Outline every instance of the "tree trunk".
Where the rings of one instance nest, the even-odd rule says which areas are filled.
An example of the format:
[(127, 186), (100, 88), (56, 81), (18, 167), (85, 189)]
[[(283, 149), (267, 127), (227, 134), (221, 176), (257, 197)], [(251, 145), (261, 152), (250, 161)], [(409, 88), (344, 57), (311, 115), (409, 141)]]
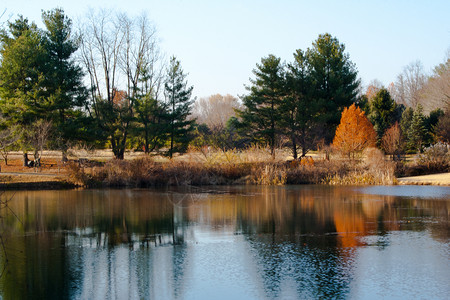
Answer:
[(35, 161), (39, 159), (40, 155), (39, 154), (39, 150), (35, 150), (34, 153), (33, 157), (34, 155), (34, 159)]
[(27, 166), (26, 167), (28, 166), (28, 160), (29, 162), (28, 157), (27, 151), (26, 153), (24, 150), (23, 155), (23, 166)]
[(297, 149), (297, 145), (295, 139), (294, 135), (293, 137), (292, 135), (292, 146), (293, 156), (294, 160), (297, 160), (298, 156)]
[(115, 158), (121, 160), (125, 159), (124, 158), (124, 149), (120, 149), (116, 148), (114, 150), (113, 148), (113, 153)]
[(174, 141), (174, 132), (173, 127), (172, 125), (171, 133), (170, 142), (169, 157), (171, 160), (173, 155)]
[(149, 145), (148, 130), (146, 125), (144, 131), (145, 132), (145, 136), (144, 138), (145, 142), (144, 149), (145, 154), (149, 154), (150, 150), (149, 152)]
[(306, 147), (305, 144), (304, 144), (302, 148), (302, 157), (306, 157), (307, 152), (308, 152)]
[(117, 159), (123, 160), (124, 158), (124, 147), (122, 147), (122, 145), (119, 139), (119, 137), (117, 141), (113, 136), (111, 139), (111, 145), (114, 157)]
[(122, 160), (124, 159), (124, 150), (122, 149), (120, 149), (118, 155), (117, 154), (116, 158)]
[(64, 163), (68, 162), (67, 152), (66, 150), (62, 150), (62, 162)]

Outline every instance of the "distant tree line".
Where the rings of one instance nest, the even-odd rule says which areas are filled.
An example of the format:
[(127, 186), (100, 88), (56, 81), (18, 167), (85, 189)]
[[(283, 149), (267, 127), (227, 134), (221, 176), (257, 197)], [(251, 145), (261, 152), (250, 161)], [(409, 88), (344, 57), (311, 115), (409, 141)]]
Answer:
[[(330, 143), (335, 139), (333, 144), (348, 155), (369, 145), (376, 145), (388, 154), (416, 153), (438, 141), (449, 143), (450, 96), (450, 55), (445, 62), (436, 67), (432, 76), (423, 75), (421, 64), (416, 62), (407, 66), (399, 76), (396, 83), (389, 86), (390, 91), (376, 81), (368, 87), (366, 93), (362, 93), (355, 66), (350, 60), (343, 44), (329, 34), (322, 34), (306, 51), (296, 50), (293, 63), (282, 63), (280, 58), (271, 55), (262, 59), (253, 72), (255, 77), (247, 88), (248, 94), (242, 97), (244, 108), (236, 111), (239, 119), (236, 123), (252, 141), (267, 143), (273, 156), (277, 143), (290, 146), (295, 160), (299, 155), (305, 156), (308, 151)], [(425, 104), (429, 110), (428, 114), (423, 113)], [(373, 136), (372, 129), (368, 128), (368, 120), (376, 135)], [(352, 144), (348, 139), (353, 136)], [(364, 113), (364, 118), (357, 117)], [(336, 131), (338, 124), (340, 131)], [(346, 126), (353, 122), (351, 127)]]
[[(23, 150), (25, 165), (28, 159), (27, 153), (33, 150), (35, 159), (39, 158), (44, 148), (60, 150), (65, 161), (69, 148), (79, 143), (111, 148), (115, 158), (123, 159), (126, 149), (141, 150), (148, 154), (157, 151), (168, 156), (186, 152), (190, 145), (197, 147), (214, 147), (222, 149), (243, 148), (255, 143), (267, 145), (274, 157), (276, 147), (288, 146), (295, 160), (311, 151), (335, 142), (343, 145), (346, 130), (353, 130), (354, 137), (371, 137), (369, 142), (353, 143), (353, 146), (375, 144), (389, 154), (414, 153), (439, 140), (449, 143), (450, 105), (449, 97), (450, 56), (428, 76), (424, 74), (420, 62), (408, 65), (398, 77), (396, 82), (386, 88), (374, 80), (363, 93), (356, 67), (337, 38), (327, 33), (319, 36), (307, 50), (295, 50), (292, 62), (282, 62), (281, 58), (272, 55), (262, 58), (253, 71), (254, 76), (246, 87), (247, 93), (239, 99), (230, 95), (214, 95), (196, 100), (192, 97), (193, 87), (188, 84), (187, 76), (178, 60), (172, 56), (167, 62), (159, 49), (155, 29), (145, 15), (135, 18), (111, 12), (94, 12), (87, 16), (77, 30), (61, 8), (42, 12), (43, 30), (22, 16), (5, 24), (0, 33), (0, 150), (6, 162), (8, 150)], [(357, 133), (358, 127), (344, 125), (341, 121), (363, 123), (365, 128), (370, 127), (364, 118), (369, 120), (376, 136), (370, 130), (363, 134)]]

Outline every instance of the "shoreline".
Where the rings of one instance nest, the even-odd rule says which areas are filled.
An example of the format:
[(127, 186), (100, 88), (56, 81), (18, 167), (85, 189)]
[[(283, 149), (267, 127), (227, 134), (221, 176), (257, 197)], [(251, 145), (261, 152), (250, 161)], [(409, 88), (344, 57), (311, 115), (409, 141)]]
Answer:
[(0, 183), (0, 190), (61, 190), (74, 189), (78, 187), (78, 186), (69, 182), (65, 181), (55, 180), (50, 181), (30, 182), (12, 182), (6, 183), (4, 182)]
[[(32, 176), (28, 173), (23, 173), (18, 172), (14, 173), (0, 173), (0, 177), (7, 178), (12, 181), (9, 182), (4, 180), (0, 180), (0, 190), (46, 190), (71, 189), (80, 188), (81, 186), (70, 182), (63, 176), (52, 176), (49, 174), (41, 174), (45, 176), (39, 177), (34, 175)], [(421, 185), (444, 186), (450, 186), (450, 173), (441, 173), (439, 174), (434, 174), (417, 176), (397, 178), (397, 185)], [(97, 188), (102, 188), (101, 186), (97, 186)], [(123, 186), (125, 189), (127, 186)]]

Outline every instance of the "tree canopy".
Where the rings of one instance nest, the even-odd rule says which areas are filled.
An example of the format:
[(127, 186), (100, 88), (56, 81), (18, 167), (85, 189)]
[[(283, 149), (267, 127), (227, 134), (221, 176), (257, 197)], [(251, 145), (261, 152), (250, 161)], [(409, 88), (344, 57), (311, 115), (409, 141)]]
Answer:
[(349, 107), (344, 109), (339, 126), (338, 127), (333, 142), (333, 146), (344, 154), (349, 157), (353, 156), (354, 158), (355, 153), (363, 150), (368, 147), (374, 147), (376, 142), (376, 133), (372, 125), (361, 109), (354, 104)]

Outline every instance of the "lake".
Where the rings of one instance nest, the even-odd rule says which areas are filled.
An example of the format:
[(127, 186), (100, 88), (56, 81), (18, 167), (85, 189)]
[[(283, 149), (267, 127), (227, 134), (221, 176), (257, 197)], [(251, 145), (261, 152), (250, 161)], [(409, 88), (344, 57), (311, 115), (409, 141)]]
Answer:
[(275, 187), (215, 187), (172, 189), (29, 191), (5, 192), (1, 199), (9, 204), (0, 209), (2, 238), (5, 251), (0, 251), (0, 294), (3, 299), (301, 299), (450, 299), (450, 229), (449, 225), (450, 187), (412, 186), (336, 187), (307, 185)]

